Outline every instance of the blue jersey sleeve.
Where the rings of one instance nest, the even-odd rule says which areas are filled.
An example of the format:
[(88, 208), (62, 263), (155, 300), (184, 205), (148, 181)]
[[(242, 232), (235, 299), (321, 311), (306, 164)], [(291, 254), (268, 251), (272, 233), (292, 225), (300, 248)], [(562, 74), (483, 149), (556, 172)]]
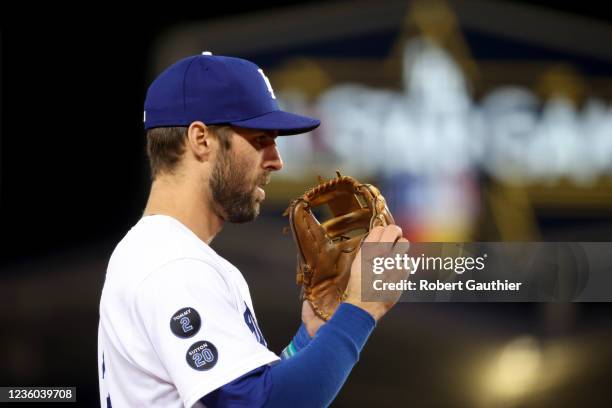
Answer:
[[(292, 408), (307, 407), (326, 407), (332, 402), (346, 380), (360, 353), (375, 325), (375, 321), (367, 312), (353, 305), (344, 303), (338, 309), (330, 321), (320, 328), (314, 338), (290, 358), (283, 360), (272, 366), (262, 366), (225, 385), (204, 397), (202, 401), (208, 407), (257, 407), (274, 408), (291, 406)], [(298, 343), (310, 339), (304, 327), (307, 338), (298, 339)]]
[(268, 399), (271, 389), (271, 377), (269, 372), (270, 366), (262, 366), (249, 372), (235, 380), (208, 394), (200, 400), (209, 408), (218, 408), (225, 407), (229, 408), (240, 407), (262, 407)]

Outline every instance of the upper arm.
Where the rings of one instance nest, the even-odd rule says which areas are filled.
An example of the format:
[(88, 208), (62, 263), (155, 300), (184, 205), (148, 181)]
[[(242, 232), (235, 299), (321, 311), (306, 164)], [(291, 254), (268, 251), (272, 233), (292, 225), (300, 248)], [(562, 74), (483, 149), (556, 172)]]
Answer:
[(172, 382), (176, 387), (185, 405), (190, 406), (203, 396), (254, 369), (277, 359), (258, 339), (252, 332), (244, 318), (246, 305), (238, 303), (230, 282), (226, 282), (219, 272), (205, 262), (191, 259), (182, 259), (170, 263), (158, 270), (141, 284), (138, 291), (134, 310), (143, 326), (143, 332), (148, 337), (152, 350), (165, 368)]

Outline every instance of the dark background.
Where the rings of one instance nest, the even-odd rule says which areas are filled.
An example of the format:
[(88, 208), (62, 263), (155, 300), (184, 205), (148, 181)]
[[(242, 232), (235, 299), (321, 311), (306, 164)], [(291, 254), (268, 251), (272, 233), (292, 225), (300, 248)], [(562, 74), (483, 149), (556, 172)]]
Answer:
[[(51, 253), (103, 237), (111, 239), (121, 237), (124, 228), (138, 218), (146, 200), (147, 186), (142, 181), (148, 177), (141, 117), (146, 89), (153, 74), (149, 65), (154, 40), (168, 28), (184, 22), (205, 21), (257, 11), (280, 8), (279, 4), (264, 2), (264, 4), (241, 4), (239, 8), (217, 5), (204, 11), (180, 14), (172, 10), (142, 18), (127, 17), (104, 10), (81, 17), (55, 14), (50, 18), (23, 14), (14, 19), (7, 15), (2, 17), (2, 112), (0, 217), (3, 241), (2, 262)], [(610, 21), (610, 10), (593, 2), (574, 2), (568, 3), (539, 1), (526, 3)], [(309, 2), (285, 1), (284, 6)]]
[[(174, 10), (151, 10), (151, 16), (126, 17), (123, 13), (100, 10), (72, 10), (70, 14), (54, 10), (48, 15), (2, 14), (1, 39), (0, 229), (1, 233), (0, 272), (3, 361), (0, 370), (0, 385), (47, 385), (78, 386), (78, 406), (96, 406), (98, 400), (96, 358), (97, 304), (102, 285), (105, 263), (117, 242), (138, 219), (146, 201), (148, 175), (141, 118), (145, 91), (153, 75), (149, 64), (155, 39), (169, 27), (183, 22), (211, 20), (279, 7), (274, 3), (246, 4), (234, 7), (207, 4), (178, 13)], [(610, 403), (609, 376), (605, 362), (611, 362), (608, 347), (612, 325), (612, 308), (607, 304), (581, 304), (567, 313), (563, 305), (507, 304), (481, 305), (463, 304), (401, 305), (397, 307), (374, 335), (350, 381), (338, 399), (338, 406), (377, 406), (380, 401), (402, 401), (384, 406), (402, 406), (411, 401), (417, 406), (454, 406), (449, 383), (461, 389), (463, 383), (447, 378), (452, 368), (466, 365), (461, 356), (480, 353), (466, 345), (473, 337), (482, 342), (500, 342), (517, 334), (529, 333), (542, 339), (586, 335), (598, 351), (591, 371), (570, 387), (539, 399), (537, 407), (561, 403), (602, 406)], [(232, 239), (237, 227), (230, 226), (217, 243), (229, 260), (235, 263), (249, 279), (262, 328), (273, 350), (280, 352), (297, 327), (299, 308), (296, 289), (291, 285), (293, 263), (243, 258), (232, 250)], [(610, 22), (610, 11), (594, 2), (534, 2), (539, 5)], [(276, 208), (268, 208), (262, 217), (279, 232), (284, 223)], [(576, 240), (606, 240), (608, 229), (589, 235), (588, 230), (576, 234)], [(252, 281), (262, 276), (250, 276), (248, 270), (266, 270), (268, 279), (256, 289)], [(291, 243), (279, 234), (269, 238), (279, 246), (261, 247), (291, 249)], [(446, 333), (453, 332), (463, 352), (451, 349), (444, 339)], [(559, 325), (542, 325), (543, 318), (552, 314), (566, 316)], [(286, 279), (289, 290), (279, 295), (270, 281)], [(362, 385), (387, 393), (385, 398), (363, 391)], [(246, 227), (256, 247), (258, 225)], [(265, 302), (269, 295), (279, 297), (278, 303)], [(437, 398), (434, 393), (449, 394), (448, 400)]]

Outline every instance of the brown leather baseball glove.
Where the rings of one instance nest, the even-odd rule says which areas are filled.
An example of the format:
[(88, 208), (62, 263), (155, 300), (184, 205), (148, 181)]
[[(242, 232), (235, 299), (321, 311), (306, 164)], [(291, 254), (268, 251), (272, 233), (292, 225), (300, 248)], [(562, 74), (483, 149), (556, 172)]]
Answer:
[[(320, 179), (320, 184), (305, 192), (304, 195), (292, 201), (284, 214), (289, 216), (289, 222), (298, 251), (297, 262), (297, 283), (302, 285), (303, 298), (309, 301), (315, 313), (324, 320), (328, 320), (346, 296), (346, 288), (349, 280), (351, 265), (365, 236), (374, 226), (384, 226), (395, 223), (383, 197), (377, 188), (369, 184), (363, 184), (351, 177), (343, 176), (337, 171), (337, 177), (325, 182)], [(327, 205), (331, 213), (331, 218), (321, 223), (317, 219), (313, 213), (312, 209)]]

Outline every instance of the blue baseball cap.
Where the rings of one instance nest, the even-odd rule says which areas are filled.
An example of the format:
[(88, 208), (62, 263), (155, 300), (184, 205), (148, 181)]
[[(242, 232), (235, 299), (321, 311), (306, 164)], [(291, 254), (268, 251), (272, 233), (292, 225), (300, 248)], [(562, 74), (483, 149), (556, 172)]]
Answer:
[(207, 125), (226, 124), (248, 128), (279, 131), (279, 135), (288, 135), (304, 133), (314, 129), (320, 125), (320, 120), (280, 110), (273, 90), (268, 79), (260, 68), (252, 62), (238, 58), (223, 56), (214, 56), (206, 51), (201, 55), (192, 56), (181, 60), (169, 67), (154, 80), (148, 89), (144, 106), (144, 128), (149, 129), (159, 127), (188, 126), (195, 121), (201, 121)]

